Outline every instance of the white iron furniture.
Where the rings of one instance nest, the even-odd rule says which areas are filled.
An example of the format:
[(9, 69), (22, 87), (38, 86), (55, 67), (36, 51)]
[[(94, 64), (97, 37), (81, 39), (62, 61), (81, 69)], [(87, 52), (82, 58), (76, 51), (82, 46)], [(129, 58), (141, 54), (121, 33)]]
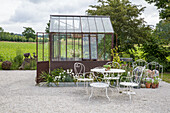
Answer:
[(147, 62), (146, 61), (142, 59), (139, 59), (134, 62), (132, 64), (133, 69), (135, 69), (135, 67), (139, 66), (143, 66), (143, 67), (147, 65), (149, 63)]
[[(146, 69), (147, 67), (146, 71), (145, 69), (144, 80), (147, 80), (152, 79), (152, 82), (154, 82), (154, 79), (158, 79), (159, 82), (162, 81), (163, 77), (163, 66), (156, 62), (152, 61), (153, 62), (148, 63)], [(161, 77), (160, 75), (161, 72)]]
[(88, 87), (88, 82), (93, 82), (93, 77), (94, 77), (93, 73), (89, 72), (85, 72), (85, 67), (82, 63), (76, 62), (74, 65), (74, 74), (75, 72), (74, 79), (78, 80), (77, 81), (77, 88), (78, 86), (78, 82), (79, 82), (83, 81), (84, 83), (84, 88), (85, 86)]
[(107, 88), (109, 87), (109, 84), (100, 82), (95, 82), (97, 83), (92, 83), (90, 84), (91, 88), (91, 94), (89, 98), (89, 101), (92, 96), (94, 91), (93, 92), (93, 88), (106, 88), (106, 96), (110, 102), (110, 99), (107, 92)]
[[(108, 75), (104, 77), (104, 80), (116, 80), (116, 85), (118, 88), (119, 82), (119, 80), (122, 73), (117, 73), (117, 76), (114, 75), (114, 73), (108, 73), (110, 74), (106, 74)], [(120, 69), (120, 64), (117, 62), (107, 62), (106, 65), (111, 65), (112, 68), (115, 68)]]
[[(105, 68), (93, 68), (95, 69), (91, 69), (91, 73), (92, 72), (102, 73), (104, 76), (103, 80), (107, 81), (110, 85), (110, 80), (114, 80), (112, 79), (117, 80), (117, 87), (119, 84), (119, 79), (121, 74), (125, 72), (125, 70), (121, 69), (111, 69), (106, 71)], [(116, 77), (114, 77), (115, 72), (116, 73), (119, 75)], [(108, 75), (113, 75), (109, 77), (108, 76)]]
[[(122, 77), (120, 82), (120, 86), (124, 86), (125, 88), (126, 89), (121, 92), (124, 93), (128, 95), (129, 95), (130, 101), (131, 99), (131, 94), (136, 94), (133, 90), (132, 92), (132, 88), (135, 87), (139, 87), (140, 85), (141, 80), (143, 73), (143, 72), (145, 68), (145, 65), (144, 67), (140, 66), (138, 66), (132, 71), (132, 75), (131, 76), (123, 77)], [(125, 81), (124, 79), (125, 77)]]

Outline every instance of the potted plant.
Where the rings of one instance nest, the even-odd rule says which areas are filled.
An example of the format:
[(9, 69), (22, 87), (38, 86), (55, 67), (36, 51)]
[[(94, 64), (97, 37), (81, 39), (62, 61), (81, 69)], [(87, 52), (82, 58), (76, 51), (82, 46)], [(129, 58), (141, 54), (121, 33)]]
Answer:
[(107, 68), (105, 70), (107, 71), (111, 69), (111, 66), (109, 65), (105, 65), (102, 67)]
[(147, 79), (149, 80), (144, 79), (146, 80), (145, 86), (146, 84), (146, 88), (150, 88), (152, 83), (152, 79)]
[(159, 83), (158, 78), (155, 77), (153, 83), (152, 84), (152, 88), (158, 88)]

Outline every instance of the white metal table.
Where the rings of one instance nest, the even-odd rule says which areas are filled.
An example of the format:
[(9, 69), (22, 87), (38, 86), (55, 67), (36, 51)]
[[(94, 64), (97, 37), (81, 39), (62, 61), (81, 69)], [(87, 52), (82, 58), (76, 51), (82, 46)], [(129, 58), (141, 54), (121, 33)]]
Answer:
[[(104, 79), (107, 80), (113, 80), (113, 79), (117, 81), (117, 87), (118, 85), (119, 81), (118, 83), (120, 77), (119, 77), (121, 75), (121, 73), (124, 73), (126, 71), (122, 69), (111, 69), (106, 71), (105, 68), (95, 68), (90, 70), (93, 72), (102, 73), (104, 75)], [(109, 74), (113, 74), (114, 76), (114, 73), (118, 73), (118, 75), (120, 75), (117, 77), (106, 77), (108, 73)]]

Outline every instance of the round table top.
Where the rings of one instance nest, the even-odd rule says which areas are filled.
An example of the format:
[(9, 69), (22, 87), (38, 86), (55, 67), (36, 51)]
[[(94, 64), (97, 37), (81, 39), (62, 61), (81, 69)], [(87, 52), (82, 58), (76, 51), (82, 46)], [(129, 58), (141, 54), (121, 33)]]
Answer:
[(93, 87), (104, 88), (109, 87), (109, 84), (105, 83), (95, 82), (97, 83), (91, 83), (90, 86)]
[(95, 68), (90, 70), (93, 72), (97, 72), (104, 73), (122, 73), (126, 71), (122, 69), (111, 69), (106, 71), (105, 68)]

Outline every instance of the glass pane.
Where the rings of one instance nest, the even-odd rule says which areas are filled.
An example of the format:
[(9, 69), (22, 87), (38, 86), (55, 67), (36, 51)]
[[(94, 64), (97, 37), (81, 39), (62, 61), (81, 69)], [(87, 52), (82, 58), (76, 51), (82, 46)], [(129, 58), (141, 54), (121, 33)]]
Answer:
[(67, 61), (73, 61), (74, 59), (74, 35), (72, 34), (67, 34)]
[(80, 34), (75, 34), (75, 61), (80, 61), (81, 59), (81, 50), (82, 52), (81, 41), (82, 35)]
[(49, 61), (49, 35), (48, 34), (44, 34), (44, 61)]
[(43, 34), (42, 33), (38, 33), (38, 61), (43, 61)]
[(81, 26), (80, 21), (80, 17), (74, 17), (74, 28), (75, 32), (81, 32)]
[(97, 16), (95, 19), (97, 27), (97, 31), (100, 32), (105, 32), (103, 26), (103, 24), (101, 18), (97, 18)]
[(66, 17), (60, 17), (59, 22), (60, 20), (59, 27), (59, 32), (66, 32)]
[(74, 32), (74, 26), (73, 21), (74, 23), (73, 18), (74, 17), (67, 17), (67, 32)]
[(54, 17), (56, 18), (52, 17), (51, 16), (50, 23), (50, 32), (58, 32), (59, 22), (59, 17)]
[(96, 35), (95, 34), (91, 34), (90, 37), (91, 51), (91, 59), (97, 59), (97, 48), (96, 39)]
[(54, 61), (58, 61), (59, 57), (59, 38), (58, 34), (57, 34), (53, 36), (53, 46), (52, 47), (53, 49), (52, 56), (53, 54), (52, 59)]
[(89, 59), (89, 39), (88, 34), (84, 34), (83, 37), (83, 59)]
[(97, 32), (96, 27), (96, 26), (95, 22), (94, 17), (88, 17), (89, 24), (90, 30), (90, 32)]
[(113, 33), (113, 30), (112, 25), (110, 19), (111, 18), (102, 18), (105, 30), (105, 32)]
[(66, 34), (60, 34), (60, 52), (61, 54), (60, 59), (61, 61), (65, 61), (66, 59)]
[(98, 59), (99, 61), (103, 61), (104, 59), (104, 34), (98, 34)]
[(87, 19), (87, 17), (81, 17), (81, 20), (82, 32), (90, 32), (89, 29), (89, 25)]
[(105, 53), (106, 51), (105, 56), (105, 60), (111, 60), (111, 49), (112, 39), (112, 35), (108, 34), (105, 34)]

